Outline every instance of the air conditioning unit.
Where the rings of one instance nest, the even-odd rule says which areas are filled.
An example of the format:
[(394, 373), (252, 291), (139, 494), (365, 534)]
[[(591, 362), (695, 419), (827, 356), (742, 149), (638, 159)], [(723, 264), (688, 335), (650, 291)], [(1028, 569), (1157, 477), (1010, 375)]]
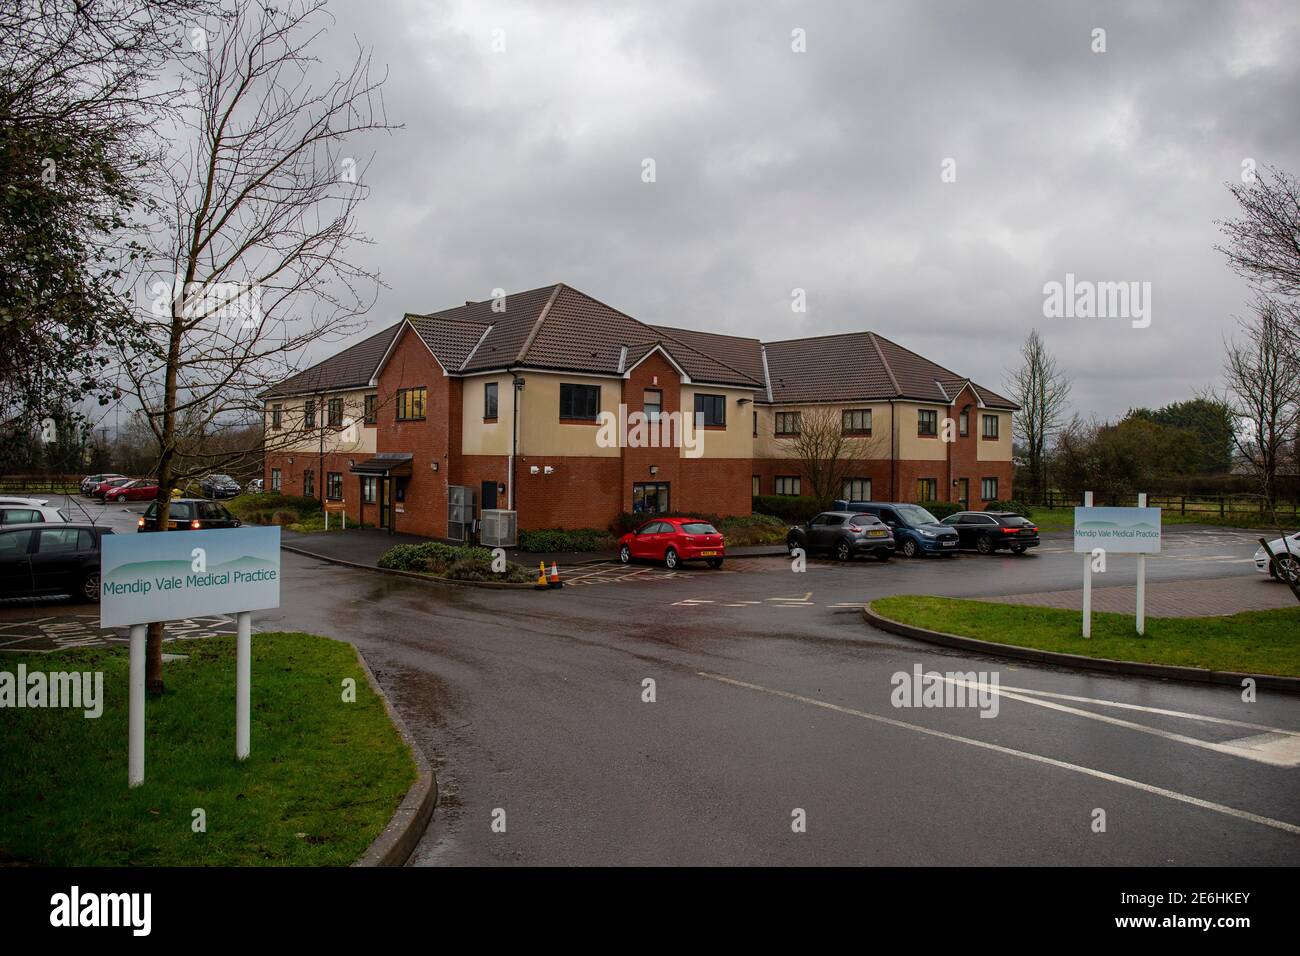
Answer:
[(486, 547), (515, 547), (517, 534), (517, 511), (492, 509), (483, 509), (480, 515), (480, 544)]

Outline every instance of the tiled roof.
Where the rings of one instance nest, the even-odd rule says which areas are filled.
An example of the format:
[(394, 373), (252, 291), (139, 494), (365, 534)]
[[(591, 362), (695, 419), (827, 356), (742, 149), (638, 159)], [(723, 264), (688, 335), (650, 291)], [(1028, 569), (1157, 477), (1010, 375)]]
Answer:
[(656, 330), (676, 341), (686, 344), (701, 353), (706, 354), (760, 383), (764, 381), (761, 350), (759, 339), (663, 326), (653, 326)]
[(364, 387), (368, 384), (378, 364), (388, 349), (402, 323), (397, 323), (290, 377), (263, 393), (263, 397), (285, 396)]

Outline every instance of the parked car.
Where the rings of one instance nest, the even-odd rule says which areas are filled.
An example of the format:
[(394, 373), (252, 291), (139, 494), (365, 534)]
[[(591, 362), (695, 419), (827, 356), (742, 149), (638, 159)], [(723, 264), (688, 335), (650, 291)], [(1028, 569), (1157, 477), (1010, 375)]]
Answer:
[(842, 510), (822, 512), (805, 524), (792, 527), (787, 536), (787, 547), (792, 553), (797, 547), (807, 553), (832, 553), (839, 561), (848, 561), (858, 554), (869, 554), (881, 561), (889, 560), (894, 553), (896, 541), (889, 528), (876, 516), (869, 513)]
[(134, 479), (118, 486), (110, 488), (105, 492), (104, 499), (107, 502), (154, 500), (157, 496), (158, 490), (157, 482), (151, 479)]
[(112, 479), (125, 478), (126, 476), (114, 473), (104, 473), (102, 474), (90, 475), (83, 478), (80, 484), (80, 491), (82, 495), (91, 496), (97, 487), (104, 482)]
[(51, 523), (62, 524), (67, 522), (67, 517), (61, 510), (44, 505), (24, 504), (0, 504), (0, 524), (5, 526), (19, 524), (42, 523)]
[(944, 519), (941, 523), (956, 530), (959, 536), (959, 548), (975, 550), (982, 554), (990, 554), (1002, 549), (1008, 549), (1016, 554), (1023, 554), (1028, 548), (1037, 547), (1040, 543), (1038, 528), (1033, 522), (1021, 515), (1010, 512), (988, 512), (966, 511), (956, 513)]
[(15, 505), (15, 506), (38, 507), (48, 505), (48, 499), (44, 499), (23, 497), (0, 497), (0, 506)]
[(721, 568), (725, 557), (725, 543), (723, 535), (710, 523), (695, 518), (657, 518), (648, 521), (620, 539), (619, 558), (624, 565), (635, 559), (661, 560), (670, 569), (676, 569), (683, 560), (704, 560), (711, 568)]
[(1254, 560), (1259, 573), (1266, 573), (1276, 580), (1286, 579), (1295, 582), (1300, 576), (1300, 532), (1292, 535), (1269, 542), (1269, 548), (1275, 556), (1271, 561), (1262, 546), (1254, 554)]
[(80, 601), (97, 602), (100, 596), (100, 548), (102, 536), (113, 531), (88, 523), (66, 523), (55, 526), (38, 524), (0, 526), (0, 598), (9, 598), (67, 594)]
[(90, 491), (90, 496), (104, 501), (108, 491), (114, 488), (119, 487), (133, 480), (126, 477), (117, 477), (108, 479), (98, 484)]
[(232, 498), (238, 496), (241, 492), (241, 486), (232, 478), (223, 474), (212, 474), (200, 480), (200, 493), (211, 499)]
[(248, 483), (245, 489), (246, 492), (252, 494), (260, 494), (264, 492), (264, 479), (259, 478), (253, 480)]
[(846, 502), (846, 510), (874, 514), (891, 530), (897, 543), (897, 551), (908, 558), (926, 554), (953, 554), (958, 550), (959, 536), (956, 531), (940, 523), (934, 515), (924, 508), (912, 503), (854, 502)]
[[(177, 498), (170, 501), (168, 524), (170, 529), (185, 530), (199, 530), (241, 527), (241, 522), (225, 506), (207, 499)], [(154, 501), (137, 521), (137, 530), (141, 532), (158, 532), (158, 504)]]

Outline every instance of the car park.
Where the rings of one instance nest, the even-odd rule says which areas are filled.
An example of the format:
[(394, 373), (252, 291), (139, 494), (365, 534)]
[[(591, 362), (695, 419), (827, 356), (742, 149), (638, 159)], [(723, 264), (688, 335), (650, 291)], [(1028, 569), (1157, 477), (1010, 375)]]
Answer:
[(619, 546), (619, 561), (625, 565), (636, 559), (662, 561), (670, 570), (677, 568), (683, 560), (703, 560), (712, 568), (721, 568), (725, 557), (725, 537), (710, 523), (694, 518), (665, 517), (649, 520), (621, 538)]
[(83, 478), (80, 484), (80, 494), (87, 496), (91, 496), (94, 492), (96, 488), (104, 482), (114, 479), (126, 478), (126, 476), (114, 473), (104, 473), (102, 474), (90, 475)]
[(67, 594), (80, 601), (97, 602), (100, 596), (100, 550), (102, 535), (114, 533), (109, 529), (87, 523), (66, 523), (57, 525), (27, 524), (0, 527), (0, 599)]
[(989, 554), (1005, 549), (1022, 555), (1028, 548), (1037, 547), (1040, 543), (1038, 528), (1033, 522), (1021, 515), (1011, 512), (995, 512), (963, 511), (949, 516), (940, 523), (957, 531), (959, 538), (958, 548), (975, 550), (982, 554)]
[(49, 523), (62, 524), (67, 522), (67, 517), (61, 510), (44, 505), (24, 504), (0, 504), (0, 525), (6, 526), (10, 525), (36, 523)]
[(212, 499), (232, 498), (238, 496), (241, 492), (241, 487), (234, 479), (227, 475), (221, 474), (212, 474), (203, 478), (200, 482), (200, 492), (205, 496)]
[(896, 541), (891, 531), (876, 515), (848, 510), (822, 512), (803, 525), (793, 526), (787, 535), (787, 548), (791, 553), (800, 548), (807, 554), (828, 552), (841, 561), (847, 561), (860, 554), (869, 554), (878, 560), (885, 561), (892, 557), (896, 547)]
[[(178, 498), (170, 501), (168, 520), (168, 530), (200, 530), (241, 527), (242, 522), (220, 503), (206, 499)], [(139, 532), (159, 532), (158, 503), (153, 501), (136, 523)]]
[(1269, 548), (1273, 554), (1271, 561), (1263, 546), (1257, 549), (1253, 556), (1258, 572), (1269, 574), (1273, 579), (1300, 582), (1300, 532), (1269, 542)]
[(149, 479), (134, 479), (123, 484), (108, 489), (104, 495), (104, 501), (109, 502), (154, 500), (158, 493), (158, 486), (155, 480)]
[(836, 502), (837, 507), (844, 506), (845, 510), (874, 514), (890, 529), (897, 543), (897, 552), (909, 558), (927, 554), (953, 554), (958, 550), (959, 536), (956, 531), (940, 523), (934, 515), (921, 506), (911, 503), (853, 502)]

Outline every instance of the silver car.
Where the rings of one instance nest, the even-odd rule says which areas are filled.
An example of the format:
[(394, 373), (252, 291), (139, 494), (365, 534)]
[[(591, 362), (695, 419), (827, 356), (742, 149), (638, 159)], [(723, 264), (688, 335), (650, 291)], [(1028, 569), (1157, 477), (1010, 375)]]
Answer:
[(46, 505), (26, 504), (14, 504), (0, 503), (0, 525), (26, 524), (33, 523), (52, 523), (59, 524), (66, 523), (68, 519), (61, 510)]

